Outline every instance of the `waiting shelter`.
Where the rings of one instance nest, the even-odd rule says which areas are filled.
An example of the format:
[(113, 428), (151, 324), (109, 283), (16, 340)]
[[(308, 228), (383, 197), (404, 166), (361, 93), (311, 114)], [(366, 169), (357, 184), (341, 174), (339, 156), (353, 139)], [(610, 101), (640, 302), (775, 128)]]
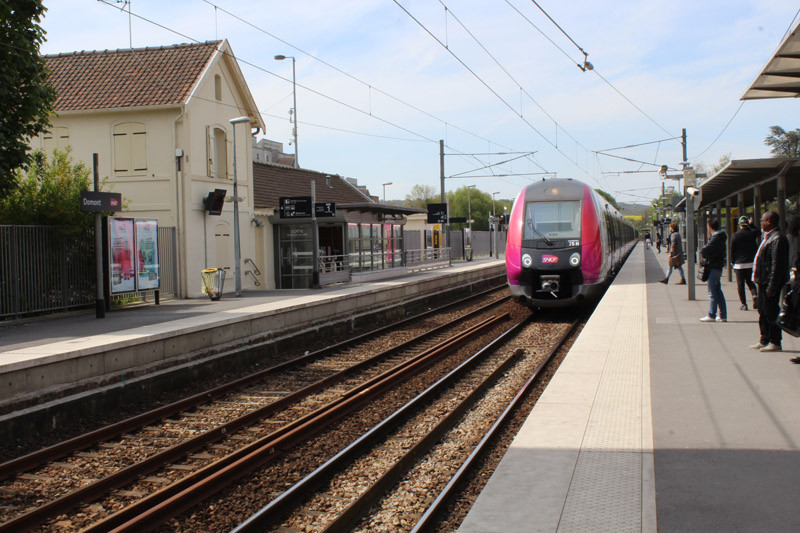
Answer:
[[(295, 289), (351, 281), (362, 281), (403, 274), (406, 268), (404, 227), (408, 215), (425, 211), (417, 209), (381, 204), (353, 180), (334, 175), (269, 163), (254, 162), (254, 200), (258, 224), (266, 230), (263, 241), (272, 251), (273, 263), (274, 287), (281, 289)], [(313, 189), (314, 203), (327, 205), (329, 209), (320, 212), (317, 218), (288, 216), (281, 209), (281, 198), (311, 198)], [(314, 268), (314, 246), (317, 242), (317, 269)]]

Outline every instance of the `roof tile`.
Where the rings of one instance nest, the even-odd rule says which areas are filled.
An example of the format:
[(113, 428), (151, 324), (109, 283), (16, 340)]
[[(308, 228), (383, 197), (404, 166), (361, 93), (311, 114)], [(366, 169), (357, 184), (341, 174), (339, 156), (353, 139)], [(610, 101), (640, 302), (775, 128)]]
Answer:
[(44, 56), (49, 73), (49, 80), (56, 90), (57, 98), (54, 107), (55, 112), (129, 108), (149, 106), (178, 105), (185, 102), (196, 82), (222, 41), (209, 41), (204, 43), (184, 44), (161, 47), (78, 52)]
[(316, 180), (316, 202), (335, 202), (339, 204), (364, 204), (372, 201), (357, 191), (340, 176), (268, 163), (253, 162), (254, 202), (256, 208), (278, 208), (279, 197), (311, 196), (310, 182)]

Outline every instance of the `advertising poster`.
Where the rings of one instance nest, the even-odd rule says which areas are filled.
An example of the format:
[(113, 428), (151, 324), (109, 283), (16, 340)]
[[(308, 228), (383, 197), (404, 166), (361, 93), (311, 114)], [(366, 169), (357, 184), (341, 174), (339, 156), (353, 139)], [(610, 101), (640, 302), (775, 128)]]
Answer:
[(136, 290), (135, 282), (134, 245), (134, 220), (129, 218), (108, 217), (110, 288), (112, 294), (117, 293), (132, 292)]
[(158, 231), (158, 224), (156, 219), (135, 218), (135, 225), (136, 270), (137, 288), (139, 291), (159, 288)]

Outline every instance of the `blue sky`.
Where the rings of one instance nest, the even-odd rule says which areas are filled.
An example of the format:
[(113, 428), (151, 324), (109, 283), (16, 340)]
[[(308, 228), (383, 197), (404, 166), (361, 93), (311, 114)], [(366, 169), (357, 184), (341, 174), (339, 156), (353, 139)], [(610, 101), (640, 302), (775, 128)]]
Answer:
[[(149, 46), (226, 38), (242, 62), (241, 68), (267, 124), (267, 137), (284, 143), (285, 152), (292, 152), (288, 110), (292, 107), (291, 62), (272, 59), (278, 54), (297, 57), (299, 162), (305, 168), (352, 177), (380, 196), (385, 182), (388, 199), (402, 199), (416, 183), (439, 187), (439, 138), (446, 141), (445, 173), (449, 177), (516, 156), (458, 154), (536, 153), (494, 168), (495, 178), (485, 169), (445, 181), (447, 190), (469, 185), (502, 198), (513, 198), (524, 185), (540, 178), (542, 172), (579, 179), (613, 194), (620, 201), (646, 203), (661, 191), (661, 182), (653, 166), (598, 155), (596, 151), (667, 139), (687, 128), (689, 161), (714, 165), (725, 153), (736, 159), (770, 156), (763, 142), (772, 124), (795, 130), (798, 103), (791, 99), (746, 102), (716, 144), (711, 144), (742, 103), (739, 99), (778, 46), (797, 13), (798, 3), (785, 0), (554, 1), (538, 0), (539, 4), (587, 54), (596, 71), (583, 73), (576, 65), (584, 55), (530, 0), (298, 0), (294, 2), (227, 0), (133, 0), (131, 11), (174, 32), (133, 16), (132, 21), (114, 0), (45, 0), (46, 53)], [(611, 152), (622, 157), (679, 168), (681, 145), (673, 140)], [(641, 109), (644, 115), (609, 86), (602, 77)]]

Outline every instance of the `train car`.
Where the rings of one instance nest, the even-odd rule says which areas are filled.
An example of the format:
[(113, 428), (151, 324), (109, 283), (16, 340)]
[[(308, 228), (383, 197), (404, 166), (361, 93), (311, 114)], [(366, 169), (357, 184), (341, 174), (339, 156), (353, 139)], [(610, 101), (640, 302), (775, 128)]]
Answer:
[(551, 179), (531, 184), (522, 190), (512, 207), (507, 234), (506, 267), (509, 288), (512, 296), (519, 302), (532, 307), (568, 307), (599, 298), (608, 283), (621, 266), (636, 242), (637, 233), (633, 226), (612, 206), (589, 186), (577, 180), (569, 179)]

